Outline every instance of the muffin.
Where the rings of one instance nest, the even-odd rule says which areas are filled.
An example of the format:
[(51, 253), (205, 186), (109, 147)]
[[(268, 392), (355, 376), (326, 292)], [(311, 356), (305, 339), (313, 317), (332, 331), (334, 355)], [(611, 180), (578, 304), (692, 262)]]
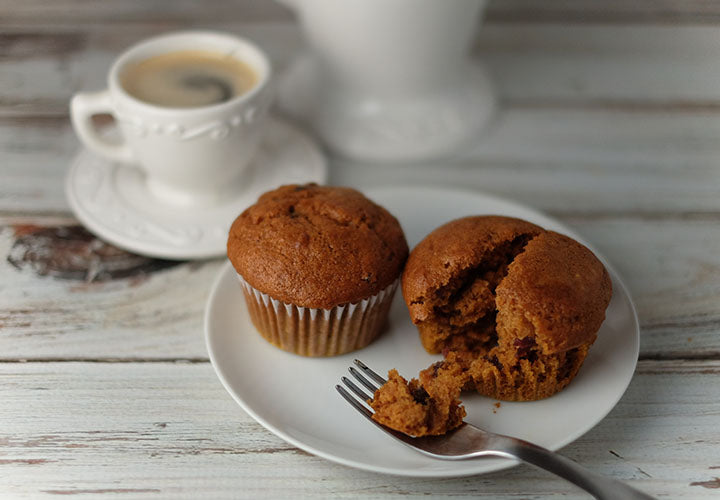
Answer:
[(281, 349), (305, 356), (331, 356), (346, 353), (366, 346), (381, 333), (408, 254), (407, 243), (398, 221), (386, 210), (351, 188), (321, 186), (309, 184), (282, 186), (261, 196), (256, 203), (244, 211), (231, 226), (227, 247), (228, 256), (239, 277), (252, 322), (264, 338)]
[(611, 296), (611, 280), (604, 267), (591, 251), (573, 239), (522, 220), (496, 216), (479, 216), (455, 220), (433, 231), (411, 253), (402, 279), (404, 297), (425, 349), (432, 353), (460, 352), (450, 363), (464, 368), (455, 382), (461, 388), (473, 387), (480, 393), (496, 399), (519, 401), (543, 399), (563, 389), (578, 372), (603, 321)]
[(418, 329), (423, 346), (430, 353), (440, 353), (444, 350), (486, 351), (497, 342), (495, 330), (496, 311), (495, 302), (495, 289), (507, 272), (509, 265), (531, 239), (544, 230), (538, 226), (518, 219), (491, 216), (487, 217), (469, 217), (453, 221), (438, 228), (423, 239), (412, 251), (402, 280), (404, 297), (412, 320)]
[(442, 353), (444, 359), (421, 372), (415, 392), (458, 394), (462, 391), (473, 390), (495, 399), (514, 401), (529, 401), (549, 397), (566, 387), (578, 372), (603, 321), (612, 293), (610, 277), (602, 264), (588, 248), (570, 238), (522, 220), (497, 216), (477, 216), (463, 218), (447, 223), (431, 233), (412, 250), (402, 277), (403, 295), (423, 346), (429, 353)]

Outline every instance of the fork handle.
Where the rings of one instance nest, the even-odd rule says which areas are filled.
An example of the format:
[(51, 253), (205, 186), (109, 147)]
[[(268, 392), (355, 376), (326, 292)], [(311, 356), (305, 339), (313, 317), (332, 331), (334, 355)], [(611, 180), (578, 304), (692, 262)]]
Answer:
[(563, 478), (583, 489), (599, 500), (652, 500), (653, 497), (631, 487), (620, 481), (601, 476), (590, 471), (569, 459), (551, 451), (526, 441), (505, 436), (497, 436), (498, 441), (493, 443), (493, 448), (501, 455), (507, 458), (515, 458), (543, 469)]

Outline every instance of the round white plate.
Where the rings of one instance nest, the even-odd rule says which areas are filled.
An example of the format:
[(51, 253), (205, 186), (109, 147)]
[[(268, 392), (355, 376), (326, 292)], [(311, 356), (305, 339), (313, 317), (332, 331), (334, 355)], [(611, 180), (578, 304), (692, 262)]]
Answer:
[(233, 220), (263, 192), (283, 184), (312, 182), (325, 183), (327, 176), (326, 160), (316, 145), (305, 134), (286, 123), (275, 119), (270, 121), (256, 158), (252, 162), (246, 175), (243, 190), (234, 197), (211, 207), (186, 207), (170, 206), (154, 197), (146, 187), (143, 173), (134, 166), (111, 162), (84, 149), (75, 157), (66, 178), (66, 197), (77, 218), (92, 232), (101, 238), (121, 248), (152, 257), (172, 259), (199, 259), (225, 255), (228, 230)]
[[(461, 476), (488, 472), (512, 466), (514, 461), (491, 458), (483, 458), (457, 462), (435, 460), (413, 451), (369, 423), (340, 397), (334, 387), (346, 372), (355, 357), (382, 374), (395, 366), (403, 376), (411, 377), (442, 357), (427, 354), (421, 346), (416, 329), (411, 323), (400, 293), (396, 295), (391, 313), (389, 330), (369, 347), (343, 356), (322, 359), (304, 358), (277, 349), (260, 337), (250, 322), (235, 272), (228, 263), (217, 278), (207, 304), (205, 321), (206, 341), (211, 361), (222, 383), (238, 403), (261, 424), (288, 442), (311, 453), (342, 464), (376, 472), (408, 476), (439, 477)], [(519, 437), (556, 450), (576, 439), (595, 425), (613, 408), (626, 389), (634, 372), (639, 350), (639, 327), (634, 307), (626, 289), (608, 263), (598, 255), (611, 273), (614, 294), (598, 337), (578, 375), (566, 389), (546, 400), (516, 403), (502, 402), (499, 408), (493, 407), (496, 401), (476, 394), (462, 394), (468, 422), (491, 431)], [(369, 197), (385, 207), (398, 218), (412, 247), (433, 229), (445, 222), (465, 215), (498, 214), (522, 218), (581, 240), (562, 224), (529, 208), (498, 198), (478, 193), (455, 190), (411, 187), (388, 188), (367, 191)]]

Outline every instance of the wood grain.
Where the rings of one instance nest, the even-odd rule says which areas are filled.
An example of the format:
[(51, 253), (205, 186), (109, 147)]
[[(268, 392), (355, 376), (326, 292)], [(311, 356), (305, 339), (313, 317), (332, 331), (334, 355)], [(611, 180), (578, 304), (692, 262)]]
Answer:
[(531, 0), (496, 0), (489, 3), (488, 12), (488, 22), (495, 23), (581, 23), (604, 24), (699, 24), (704, 25), (720, 23), (720, 10), (716, 3), (699, 0), (682, 1), (662, 0), (634, 0), (630, 2), (622, 0), (614, 0), (599, 2), (591, 0), (554, 0), (539, 2)]
[(7, 256), (7, 262), (19, 270), (29, 270), (39, 276), (48, 276), (64, 280), (89, 284), (111, 281), (125, 278), (140, 281), (150, 274), (178, 265), (179, 262), (146, 257), (123, 250), (103, 241), (79, 225), (70, 224), (50, 227), (31, 225), (17, 225), (13, 227), (14, 242)]
[[(717, 181), (717, 160), (720, 156), (720, 116), (686, 113), (667, 114), (609, 111), (507, 109), (491, 131), (461, 158), (406, 165), (374, 165), (331, 159), (331, 182), (365, 187), (374, 184), (406, 183), (410, 178), (414, 183), (455, 185), (496, 193), (554, 213), (571, 214), (616, 213), (677, 215), (683, 217), (720, 212), (720, 185)], [(68, 122), (49, 118), (16, 120), (0, 118), (0, 162), (5, 182), (0, 182), (0, 216), (43, 215), (69, 211), (62, 187), (64, 176), (79, 145)]]
[[(89, 283), (39, 276), (31, 269), (18, 270), (3, 258), (0, 268), (5, 279), (0, 282), (0, 358), (10, 359), (57, 358), (79, 359), (142, 359), (207, 358), (203, 337), (203, 310), (210, 286), (221, 264), (215, 261), (186, 264), (157, 272), (109, 282)], [(1, 232), (0, 255), (7, 256), (13, 231)]]
[[(718, 113), (720, 90), (717, 83), (720, 73), (715, 60), (720, 44), (716, 29), (708, 26), (622, 26), (518, 24), (506, 26), (488, 25), (479, 30), (473, 53), (486, 62), (504, 104), (508, 107), (622, 109), (632, 111)], [(78, 90), (98, 89), (105, 86), (106, 74), (114, 58), (126, 48), (141, 39), (178, 28), (164, 25), (121, 25), (109, 30), (100, 25), (64, 28), (54, 24), (32, 30), (11, 26), (1, 32), (0, 45), (8, 47), (2, 58), (3, 71), (0, 80), (0, 116), (66, 115), (69, 97)], [(211, 28), (230, 32), (253, 39), (268, 52), (279, 74), (303, 45), (303, 38), (297, 26), (289, 23), (249, 23), (222, 17), (210, 26), (200, 23), (184, 26), (190, 28)]]
[[(0, 262), (0, 274), (6, 278), (0, 284), (0, 333), (3, 344), (0, 359), (55, 359), (62, 356), (71, 359), (206, 359), (206, 352), (202, 339), (202, 320), (205, 303), (212, 281), (222, 265), (222, 260), (186, 264), (154, 273), (107, 283), (84, 283), (39, 276), (30, 269), (19, 270), (4, 261)], [(625, 280), (637, 305), (642, 329), (641, 356), (651, 358), (720, 358), (720, 314), (717, 307), (720, 302), (720, 253), (707, 250), (720, 247), (716, 218), (695, 220), (636, 217), (621, 215), (602, 217), (560, 216), (610, 260)], [(14, 240), (14, 231), (9, 227), (0, 232), (0, 255), (6, 255)]]
[(98, 24), (152, 24), (171, 28), (192, 23), (206, 23), (227, 19), (237, 22), (289, 21), (292, 17), (292, 13), (278, 2), (265, 0), (213, 0), (206, 5), (190, 0), (158, 0), (151, 2), (136, 0), (89, 2), (81, 0), (58, 0), (50, 2), (42, 0), (31, 0), (19, 4), (9, 0), (0, 0), (0, 11), (4, 14), (2, 20), (3, 24), (19, 26), (32, 26), (48, 23), (86, 28)]
[[(290, 10), (268, 0), (156, 1), (0, 0), (0, 379), (0, 495), (4, 498), (198, 498), (394, 498), (399, 497), (586, 498), (570, 485), (529, 467), (463, 479), (435, 480), (397, 478), (351, 470), (300, 451), (268, 432), (242, 411), (223, 390), (207, 361), (202, 328), (204, 302), (222, 261), (202, 261), (94, 284), (40, 275), (30, 266), (14, 266), (6, 259), (23, 228), (74, 224), (63, 195), (63, 176), (79, 145), (68, 123), (68, 99), (77, 91), (104, 88), (106, 72), (115, 56), (136, 40), (174, 29), (205, 28), (224, 30), (256, 40), (269, 54), (280, 74), (304, 44)], [(661, 498), (715, 498), (720, 480), (718, 417), (720, 413), (720, 185), (718, 181), (720, 150), (719, 4), (705, 1), (493, 0), (473, 48), (474, 56), (485, 61), (495, 82), (502, 111), (486, 136), (452, 159), (409, 165), (371, 165), (331, 158), (331, 182), (359, 187), (412, 183), (461, 187), (499, 194), (549, 212), (578, 231), (610, 260), (626, 281), (637, 304), (642, 326), (641, 363), (627, 393), (605, 420), (562, 452), (596, 471), (624, 479)]]
[[(268, 495), (301, 498), (320, 495), (344, 498), (387, 498), (411, 495), (444, 496), (486, 495), (495, 498), (517, 498), (526, 495), (545, 498), (584, 498), (572, 487), (526, 465), (508, 471), (462, 479), (432, 480), (398, 478), (353, 470), (301, 452), (260, 427), (236, 405), (220, 386), (208, 364), (145, 363), (141, 364), (29, 363), (25, 364), (0, 364), (0, 399), (4, 402), (0, 418), (0, 489), (16, 498), (49, 497), (59, 494), (124, 493), (133, 498), (159, 498), (228, 497), (260, 498)], [(720, 364), (716, 362), (647, 362), (642, 362), (628, 392), (609, 416), (589, 433), (563, 449), (563, 453), (598, 472), (627, 480), (649, 493), (670, 498), (711, 498), (715, 493), (706, 486), (690, 484), (712, 481), (719, 463), (697, 460), (698, 456), (712, 457), (719, 444), (715, 416), (720, 409)], [(692, 408), (696, 416), (692, 427), (686, 426), (687, 408)], [(487, 418), (501, 418), (501, 409)], [(348, 422), (349, 428), (366, 423)]]
[[(170, 25), (186, 23), (190, 20), (204, 23), (230, 18), (249, 22), (287, 20), (292, 19), (292, 13), (277, 2), (265, 0), (214, 0), (207, 5), (187, 0), (156, 0), (152, 2), (143, 2), (139, 0), (128, 0), (121, 2), (84, 2), (80, 0), (58, 0), (51, 2), (36, 0), (15, 3), (10, 0), (1, 0), (0, 5), (4, 22), (26, 26), (49, 22), (72, 25), (130, 23), (159, 23)], [(699, 0), (674, 1), (670, 0), (635, 0), (631, 2), (616, 0), (599, 2), (595, 0), (546, 0), (542, 2), (531, 0), (491, 0), (486, 13), (487, 22), (504, 24), (521, 23), (666, 24), (720, 24), (720, 9), (716, 3)]]
[[(442, 182), (499, 193), (554, 212), (654, 212), (673, 213), (720, 212), (716, 162), (720, 154), (720, 86), (715, 54), (720, 53), (720, 39), (711, 28), (629, 27), (515, 26), (481, 30), (478, 50), (495, 76), (502, 107), (497, 120), (484, 138), (468, 148), (460, 158), (421, 165), (397, 166), (361, 165), (335, 160), (331, 170), (335, 182), (359, 185), (378, 178), (380, 182), (405, 182), (408, 177), (422, 183), (437, 182), (436, 168), (443, 168)], [(0, 182), (0, 215), (58, 214), (68, 210), (60, 185), (69, 162), (79, 146), (67, 119), (67, 101), (76, 90), (103, 88), (106, 71), (115, 55), (135, 40), (159, 32), (156, 27), (105, 30), (91, 27), (86, 31), (0, 34), (0, 39), (14, 41), (0, 72), (0, 92), (0, 160), (4, 182)], [(302, 39), (296, 27), (286, 24), (234, 24), (230, 30), (253, 37), (270, 53), (280, 71), (289, 63)]]

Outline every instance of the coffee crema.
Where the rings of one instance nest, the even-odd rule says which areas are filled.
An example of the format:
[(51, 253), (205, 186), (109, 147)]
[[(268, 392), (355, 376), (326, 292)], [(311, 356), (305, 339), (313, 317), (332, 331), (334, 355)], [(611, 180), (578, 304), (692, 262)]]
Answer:
[(151, 57), (128, 67), (121, 75), (120, 80), (124, 90), (137, 99), (153, 105), (175, 108), (187, 108), (207, 106), (224, 102), (247, 92), (257, 85), (259, 79), (257, 74), (249, 65), (230, 55), (217, 52), (193, 50), (171, 52)]

